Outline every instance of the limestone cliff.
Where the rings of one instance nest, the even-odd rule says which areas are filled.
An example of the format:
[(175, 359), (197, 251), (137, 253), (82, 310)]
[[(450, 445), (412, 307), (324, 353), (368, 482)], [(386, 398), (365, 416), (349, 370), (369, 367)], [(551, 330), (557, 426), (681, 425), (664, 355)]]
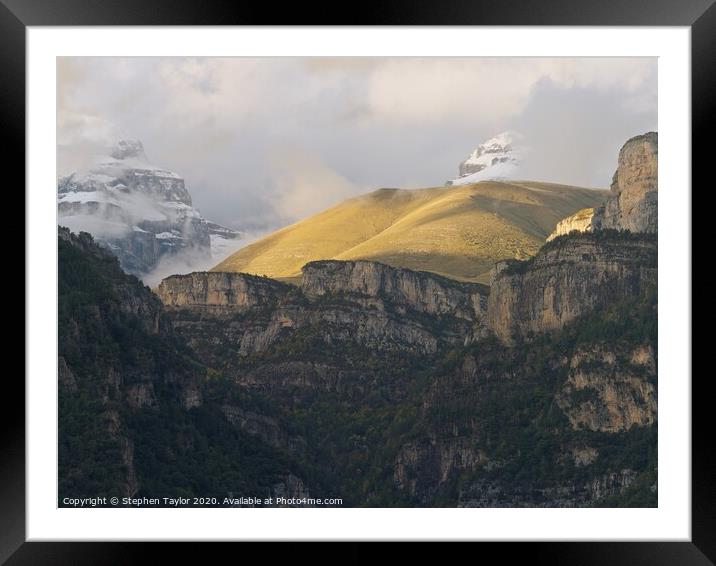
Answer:
[[(291, 497), (343, 496), (345, 506), (501, 506), (566, 507), (616, 504), (656, 506), (656, 295), (647, 291), (656, 283), (656, 236), (601, 230), (556, 237), (528, 262), (504, 262), (494, 273), (494, 289), (445, 279), (437, 275), (357, 261), (324, 261), (307, 264), (300, 288), (260, 277), (212, 272), (169, 277), (157, 289), (160, 301), (139, 281), (122, 273), (115, 259), (92, 243), (91, 237), (61, 234), (60, 331), (61, 493), (69, 495), (91, 486), (98, 493), (185, 493), (224, 496), (240, 484), (245, 492)], [(101, 470), (107, 480), (97, 487), (82, 470)], [(529, 346), (510, 347), (510, 341), (530, 337)], [(626, 296), (637, 299), (625, 309), (619, 301)], [(503, 341), (489, 337), (492, 329)]]
[(344, 293), (364, 295), (369, 297), (384, 298), (396, 305), (400, 305), (416, 311), (432, 315), (447, 314), (469, 320), (476, 320), (485, 309), (487, 290), (485, 286), (458, 282), (430, 273), (392, 267), (372, 261), (320, 261), (308, 263), (303, 269), (301, 288), (308, 296), (320, 296), (333, 293)]
[(637, 345), (629, 348), (615, 348), (607, 349), (602, 346), (594, 346), (581, 349), (573, 354), (570, 361), (568, 378), (557, 397), (557, 403), (567, 416), (573, 428), (613, 433), (627, 431), (635, 426), (648, 426), (656, 421), (657, 410), (655, 353), (650, 345)]
[(654, 131), (629, 139), (620, 150), (617, 169), (614, 174), (611, 186), (611, 193), (604, 206), (597, 210), (595, 222), (603, 229), (617, 229), (653, 233), (657, 232), (658, 168), (658, 134)]
[(165, 305), (175, 307), (198, 307), (215, 308), (219, 310), (232, 310), (237, 312), (274, 305), (279, 297), (290, 291), (290, 286), (268, 278), (238, 273), (212, 272), (196, 272), (185, 275), (174, 275), (161, 280), (156, 292)]
[(498, 264), (492, 273), (491, 290), (488, 301), (487, 318), (489, 327), (501, 339), (509, 342), (516, 338), (562, 328), (568, 323), (601, 307), (608, 306), (622, 299), (641, 294), (657, 284), (657, 246), (655, 237), (623, 234), (602, 231), (594, 234), (580, 234), (560, 237), (545, 245), (535, 257), (525, 262), (509, 261)]
[[(319, 333), (327, 344), (352, 342), (380, 350), (401, 349), (423, 352), (434, 352), (443, 344), (465, 344), (478, 336), (487, 305), (488, 287), (478, 284), (462, 283), (428, 273), (396, 268), (369, 261), (322, 261), (306, 264), (300, 289), (270, 279), (235, 273), (205, 272), (173, 276), (162, 281), (157, 290), (159, 297), (173, 312), (175, 328), (196, 348), (206, 351), (209, 337), (218, 333), (226, 345), (240, 356), (266, 351), (275, 344), (300, 332), (313, 331)], [(209, 314), (196, 321), (193, 313)], [(237, 313), (245, 313), (240, 319), (235, 318)]]
[(586, 208), (578, 211), (574, 214), (565, 218), (559, 222), (552, 233), (548, 236), (546, 241), (548, 242), (559, 236), (569, 234), (574, 231), (579, 232), (591, 232), (594, 227), (594, 221), (595, 208)]

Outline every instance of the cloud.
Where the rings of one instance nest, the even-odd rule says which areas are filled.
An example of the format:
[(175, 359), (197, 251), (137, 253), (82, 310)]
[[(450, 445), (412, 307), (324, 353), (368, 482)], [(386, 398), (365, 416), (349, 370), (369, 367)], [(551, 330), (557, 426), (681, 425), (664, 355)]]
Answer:
[(624, 92), (620, 90), (594, 89), (587, 86), (569, 87), (549, 81), (543, 81), (536, 86), (525, 111), (514, 121), (530, 144), (531, 149), (520, 171), (520, 176), (526, 179), (548, 181), (589, 187), (608, 188), (617, 163), (618, 152), (625, 141), (634, 135), (657, 129), (656, 113), (652, 111), (649, 104), (628, 110), (624, 106)]
[(274, 172), (273, 180), (275, 188), (269, 198), (272, 208), (284, 223), (290, 223), (321, 211), (366, 190), (355, 185), (327, 166), (318, 156), (296, 148), (281, 150), (272, 156), (271, 162)]
[(422, 58), (418, 59), (388, 59), (376, 68), (370, 79), (369, 96), (370, 107), (379, 119), (391, 121), (452, 121), (456, 119), (474, 120), (479, 117), (482, 122), (495, 126), (523, 112), (529, 101), (536, 85), (546, 80), (565, 88), (591, 88), (601, 91), (618, 89), (632, 95), (649, 82), (654, 70), (653, 59), (643, 58), (604, 59), (600, 58), (577, 59), (569, 58), (534, 59), (528, 58), (466, 58), (446, 59)]

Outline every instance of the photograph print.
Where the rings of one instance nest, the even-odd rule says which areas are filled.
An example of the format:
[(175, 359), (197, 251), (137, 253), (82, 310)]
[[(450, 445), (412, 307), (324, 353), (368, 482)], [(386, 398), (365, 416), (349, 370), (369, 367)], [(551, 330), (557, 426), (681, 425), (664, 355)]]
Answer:
[(658, 180), (657, 57), (207, 57), (57, 57), (58, 444), (58, 506), (63, 507), (657, 507), (657, 218)]

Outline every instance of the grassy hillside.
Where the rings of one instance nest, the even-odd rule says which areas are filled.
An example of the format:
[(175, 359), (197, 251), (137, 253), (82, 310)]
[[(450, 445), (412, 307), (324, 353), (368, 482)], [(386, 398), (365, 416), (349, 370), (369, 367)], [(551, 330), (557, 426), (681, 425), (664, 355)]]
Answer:
[(280, 230), (238, 251), (215, 267), (214, 271), (236, 271), (287, 279), (299, 277), (302, 266), (310, 261), (322, 259), (369, 259), (400, 267), (434, 272), (460, 280), (487, 282), (489, 271), (495, 261), (507, 258), (523, 259), (532, 256), (561, 219), (583, 208), (596, 206), (604, 200), (606, 191), (535, 182), (503, 182), (489, 181), (467, 186), (430, 188), (417, 190), (383, 189), (346, 201), (323, 212)]

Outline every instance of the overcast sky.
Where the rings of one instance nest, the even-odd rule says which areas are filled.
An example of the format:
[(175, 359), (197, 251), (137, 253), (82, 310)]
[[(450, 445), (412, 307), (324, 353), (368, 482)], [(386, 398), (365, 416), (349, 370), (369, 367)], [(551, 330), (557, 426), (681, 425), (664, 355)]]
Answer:
[(657, 64), (655, 58), (211, 58), (58, 58), (58, 175), (83, 167), (97, 149), (122, 136), (141, 140), (152, 163), (175, 171), (184, 177), (195, 204), (206, 218), (255, 233), (284, 225), (352, 196), (382, 187), (423, 187), (440, 185), (457, 175), (457, 167), (477, 144), (505, 130), (521, 132), (530, 151), (520, 174), (523, 178), (608, 188), (621, 144), (630, 137), (657, 128)]

